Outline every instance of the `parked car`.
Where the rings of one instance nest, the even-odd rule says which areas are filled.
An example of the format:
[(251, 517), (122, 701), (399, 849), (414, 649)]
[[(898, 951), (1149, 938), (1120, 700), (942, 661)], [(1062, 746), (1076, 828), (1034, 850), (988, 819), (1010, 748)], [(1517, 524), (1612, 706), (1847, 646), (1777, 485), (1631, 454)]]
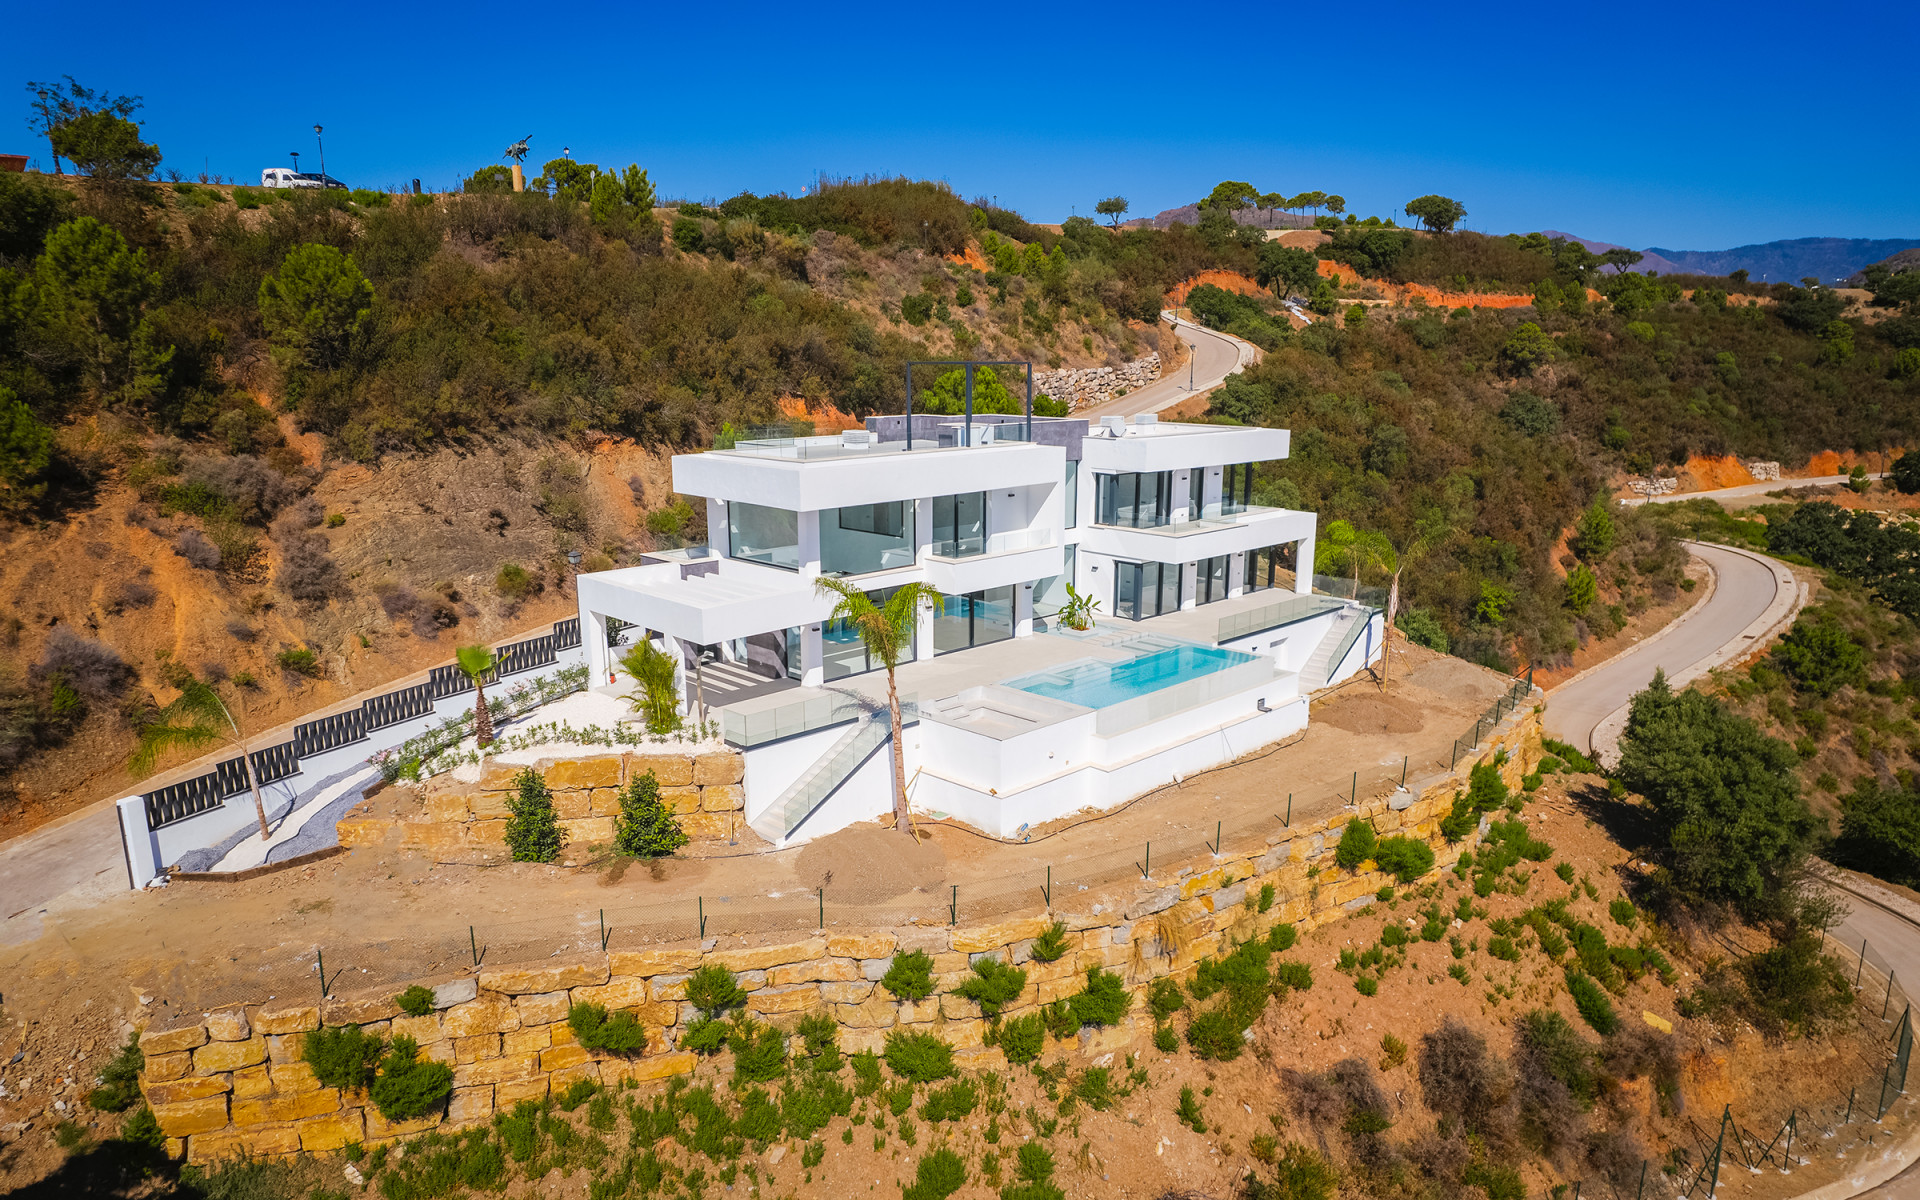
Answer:
[(265, 188), (340, 189), (345, 190), (348, 185), (330, 176), (312, 173), (300, 173), (288, 168), (268, 168), (261, 171), (261, 186)]

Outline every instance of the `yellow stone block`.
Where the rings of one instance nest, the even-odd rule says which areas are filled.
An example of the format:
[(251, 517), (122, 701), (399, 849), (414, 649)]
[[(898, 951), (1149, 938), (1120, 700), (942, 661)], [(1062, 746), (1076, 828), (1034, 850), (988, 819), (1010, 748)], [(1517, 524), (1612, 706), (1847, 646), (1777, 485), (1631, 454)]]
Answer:
[(467, 846), (465, 825), (420, 821), (403, 822), (403, 847), (433, 854), (456, 854)]
[(195, 1163), (211, 1163), (242, 1155), (255, 1158), (288, 1156), (300, 1152), (299, 1132), (293, 1125), (273, 1125), (269, 1126), (197, 1135), (189, 1140), (188, 1159)]
[(208, 1014), (204, 1022), (210, 1040), (234, 1042), (247, 1040), (251, 1036), (252, 1030), (244, 1009), (225, 1009)]
[(515, 1006), (520, 1015), (523, 1029), (534, 1025), (549, 1025), (566, 1020), (569, 1012), (569, 993), (564, 990), (533, 995), (522, 995), (516, 998)]
[(622, 780), (622, 764), (620, 756), (606, 755), (583, 758), (542, 760), (538, 765), (549, 787), (554, 790), (620, 786)]
[(595, 788), (590, 793), (590, 811), (588, 815), (606, 817), (617, 817), (620, 811), (620, 800), (621, 788)]
[(702, 788), (701, 805), (703, 810), (712, 813), (717, 812), (721, 813), (744, 810), (744, 788), (736, 784), (712, 784)]
[(746, 947), (718, 950), (709, 958), (736, 972), (768, 969), (775, 966), (808, 961), (822, 957), (826, 950), (826, 940), (820, 936), (799, 942), (759, 947)]
[(571, 994), (571, 1003), (580, 1004), (588, 1003), (601, 1005), (612, 1011), (636, 1006), (645, 1003), (648, 997), (645, 980), (638, 977), (614, 978), (609, 984), (574, 988)]
[(367, 1140), (405, 1137), (424, 1132), (437, 1126), (442, 1118), (437, 1114), (406, 1121), (389, 1122), (381, 1116), (376, 1108), (370, 1106), (364, 1110)]
[[(521, 1020), (511, 1001), (506, 996), (489, 992), (445, 1010), (442, 1015), (444, 1032), (450, 1037), (460, 1038), (483, 1034), (509, 1032), (520, 1028)], [(491, 987), (483, 981), (482, 987)]]
[(549, 1080), (550, 1090), (563, 1091), (576, 1081), (583, 1078), (598, 1082), (602, 1079), (601, 1063), (593, 1061), (588, 1061), (558, 1069), (551, 1073)]
[(663, 787), (690, 785), (694, 783), (692, 757), (688, 755), (677, 755), (632, 753), (626, 756), (625, 780), (636, 779), (650, 771), (654, 774), (656, 782)]
[(512, 791), (517, 789), (517, 781), (520, 775), (526, 768), (521, 765), (502, 764), (490, 762), (485, 765), (480, 781), (477, 786), (480, 791)]
[(951, 933), (951, 951), (971, 954), (999, 949), (1017, 942), (1038, 937), (1046, 931), (1051, 922), (1044, 918), (1034, 917), (991, 924), (954, 929)]
[(390, 820), (359, 817), (336, 821), (336, 838), (342, 847), (350, 848), (366, 846), (377, 846), (383, 843), (396, 822)]
[(450, 1098), (447, 1119), (450, 1124), (464, 1124), (489, 1119), (494, 1109), (495, 1088), (490, 1085), (453, 1090)]
[(858, 1004), (869, 998), (877, 986), (871, 982), (859, 981), (840, 983), (824, 983), (818, 988), (823, 1001), (832, 1004)]
[(700, 965), (702, 955), (696, 944), (688, 947), (616, 952), (611, 955), (610, 963), (612, 977), (631, 976), (645, 977), (662, 974), (680, 974), (692, 971)]
[(233, 1096), (237, 1099), (255, 1098), (271, 1094), (275, 1089), (269, 1074), (269, 1067), (263, 1064), (258, 1066), (235, 1071), (231, 1076)]
[(468, 796), (462, 792), (447, 791), (429, 794), (425, 799), (424, 810), (427, 820), (443, 823), (464, 823), (471, 815)]
[(279, 1063), (293, 1063), (303, 1061), (305, 1033), (273, 1035), (266, 1037), (270, 1062)]
[(670, 813), (682, 817), (700, 812), (702, 789), (692, 786), (677, 786), (675, 787), (663, 787), (660, 791), (661, 802)]
[(255, 1031), (267, 1035), (280, 1035), (312, 1031), (320, 1027), (320, 1011), (317, 1005), (298, 1005), (264, 1009), (254, 1015), (253, 1024)]
[(699, 812), (686, 814), (679, 819), (680, 827), (689, 839), (700, 841), (725, 841), (735, 835), (740, 824), (737, 814), (730, 811), (720, 812)]
[(833, 935), (827, 939), (826, 954), (836, 958), (866, 959), (887, 957), (893, 954), (896, 944), (895, 936), (889, 934), (853, 935)]
[(470, 1064), (458, 1065), (454, 1068), (454, 1087), (462, 1087), (495, 1084), (524, 1079), (540, 1071), (538, 1054), (529, 1053), (503, 1057)]
[(232, 1087), (227, 1076), (211, 1076), (207, 1077), (188, 1077), (170, 1082), (150, 1083), (143, 1088), (147, 1101), (156, 1108), (162, 1105), (173, 1105), (225, 1094)]
[(169, 1054), (145, 1056), (144, 1078), (151, 1082), (162, 1082), (181, 1078), (187, 1074), (191, 1068), (191, 1054), (188, 1050)]
[(545, 1024), (500, 1035), (500, 1053), (509, 1056), (536, 1055), (553, 1044), (551, 1027)]
[(301, 1149), (310, 1153), (326, 1152), (338, 1150), (349, 1144), (365, 1141), (365, 1129), (361, 1109), (349, 1109), (342, 1113), (311, 1118), (297, 1123)]
[(519, 1080), (502, 1081), (495, 1086), (495, 1106), (504, 1111), (523, 1101), (543, 1101), (549, 1093), (549, 1078), (543, 1074)]
[(864, 980), (865, 976), (858, 961), (851, 959), (827, 958), (804, 963), (798, 963), (769, 969), (767, 979), (768, 985), (775, 987), (807, 982), (848, 982)]
[(469, 810), (475, 823), (494, 820), (504, 820), (511, 815), (506, 801), (515, 793), (511, 791), (487, 791), (474, 793), (469, 799)]
[(723, 751), (704, 753), (694, 758), (692, 782), (701, 785), (728, 785), (740, 783), (744, 777), (744, 757), (737, 752)]
[(579, 986), (605, 984), (610, 978), (607, 958), (600, 956), (530, 967), (514, 968), (483, 972), (478, 979), (481, 992), (497, 992), (515, 996), (560, 991)]
[(233, 1071), (266, 1061), (267, 1049), (265, 1039), (257, 1036), (241, 1042), (211, 1042), (194, 1050), (194, 1068), (196, 1074), (207, 1075)]
[(444, 1036), (441, 1019), (436, 1012), (420, 1017), (398, 1016), (391, 1020), (391, 1033), (393, 1037), (409, 1036), (421, 1045), (441, 1040)]
[(749, 1012), (763, 1015), (800, 1012), (819, 1007), (821, 1003), (819, 988), (811, 984), (800, 984), (791, 987), (762, 989), (749, 995), (746, 1007)]
[(679, 1051), (633, 1060), (628, 1060), (623, 1063), (625, 1078), (633, 1078), (637, 1082), (645, 1082), (693, 1072), (698, 1062), (696, 1055), (689, 1051)]
[(505, 818), (491, 820), (477, 820), (466, 827), (469, 845), (476, 849), (504, 851), (506, 829), (508, 822)]
[(341, 1026), (351, 1024), (364, 1024), (386, 1020), (401, 1015), (401, 1009), (394, 1003), (392, 994), (383, 991), (374, 995), (329, 999), (322, 1007), (323, 1023), (329, 1026)]
[(559, 826), (566, 833), (566, 844), (576, 848), (576, 853), (592, 845), (610, 843), (614, 835), (614, 825), (611, 817), (583, 817), (579, 819), (558, 821)]
[(196, 1023), (163, 1031), (150, 1031), (142, 1033), (139, 1040), (140, 1048), (144, 1054), (153, 1055), (189, 1050), (199, 1047), (208, 1040), (204, 1025)]
[(340, 1092), (332, 1088), (322, 1088), (311, 1092), (246, 1100), (236, 1099), (232, 1105), (232, 1117), (234, 1125), (242, 1127), (279, 1122), (287, 1122), (339, 1112), (341, 1107)]
[(281, 1063), (270, 1065), (270, 1076), (275, 1090), (288, 1094), (294, 1094), (317, 1090), (320, 1086), (309, 1065), (303, 1062)]
[(151, 1104), (151, 1109), (163, 1132), (169, 1137), (189, 1137), (222, 1129), (228, 1124), (228, 1099), (224, 1092), (219, 1094), (171, 1104)]
[(540, 1053), (540, 1070), (549, 1073), (591, 1060), (590, 1052), (576, 1044), (552, 1047)]
[(489, 1033), (453, 1038), (454, 1060), (458, 1065), (498, 1057), (502, 1052), (502, 1035)]
[(554, 809), (557, 818), (563, 821), (571, 821), (592, 816), (592, 792), (583, 790), (553, 792), (552, 798)]

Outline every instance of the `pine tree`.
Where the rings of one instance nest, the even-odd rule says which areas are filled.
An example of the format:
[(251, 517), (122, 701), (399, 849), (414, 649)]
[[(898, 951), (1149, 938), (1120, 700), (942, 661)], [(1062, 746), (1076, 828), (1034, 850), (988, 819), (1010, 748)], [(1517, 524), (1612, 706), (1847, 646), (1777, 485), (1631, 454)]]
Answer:
[(564, 831), (560, 829), (550, 793), (543, 778), (529, 767), (517, 777), (517, 793), (508, 799), (509, 819), (504, 837), (515, 862), (550, 862), (558, 857), (565, 840)]
[(660, 797), (659, 785), (653, 772), (649, 772), (630, 781), (619, 797), (620, 812), (616, 820), (616, 847), (620, 853), (641, 857), (666, 856), (687, 843), (688, 837)]

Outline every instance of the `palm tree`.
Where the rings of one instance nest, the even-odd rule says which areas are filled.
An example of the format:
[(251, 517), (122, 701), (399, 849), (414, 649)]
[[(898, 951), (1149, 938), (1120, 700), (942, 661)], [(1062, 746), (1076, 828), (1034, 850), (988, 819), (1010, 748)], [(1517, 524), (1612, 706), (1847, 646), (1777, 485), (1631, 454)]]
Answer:
[(157, 713), (153, 721), (140, 729), (138, 745), (127, 761), (129, 772), (137, 777), (150, 774), (159, 759), (173, 749), (196, 749), (222, 743), (237, 746), (255, 805), (262, 839), (268, 840), (270, 833), (255, 769), (235, 719), (215, 689), (207, 683), (188, 675), (181, 685), (181, 694)]
[(498, 658), (488, 646), (476, 644), (458, 647), (454, 658), (460, 670), (472, 681), (476, 692), (475, 721), (476, 747), (484, 748), (494, 740), (492, 724), (483, 689), (485, 678), (498, 664)]
[(910, 583), (897, 588), (880, 607), (857, 585), (841, 579), (821, 577), (816, 580), (817, 592), (839, 598), (827, 622), (844, 621), (860, 638), (870, 658), (879, 660), (886, 669), (895, 785), (894, 807), (897, 831), (910, 832), (904, 765), (902, 720), (895, 671), (903, 655), (911, 648), (921, 602), (939, 604), (944, 598), (937, 588), (923, 582)]

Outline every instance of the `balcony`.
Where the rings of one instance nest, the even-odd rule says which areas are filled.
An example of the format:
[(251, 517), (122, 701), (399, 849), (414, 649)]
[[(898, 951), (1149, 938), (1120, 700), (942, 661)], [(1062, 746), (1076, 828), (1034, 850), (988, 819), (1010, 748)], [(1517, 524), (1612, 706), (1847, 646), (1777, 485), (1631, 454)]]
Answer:
[(981, 549), (960, 553), (930, 552), (924, 563), (929, 583), (947, 594), (962, 594), (979, 591), (986, 588), (1026, 582), (1059, 574), (1063, 563), (1061, 540), (1056, 531), (1042, 528), (1025, 528), (994, 533), (987, 536)]
[(1316, 517), (1310, 512), (1256, 506), (1231, 516), (1206, 517), (1156, 527), (1088, 526), (1079, 541), (1087, 551), (1138, 561), (1187, 562), (1299, 540), (1314, 534)]

